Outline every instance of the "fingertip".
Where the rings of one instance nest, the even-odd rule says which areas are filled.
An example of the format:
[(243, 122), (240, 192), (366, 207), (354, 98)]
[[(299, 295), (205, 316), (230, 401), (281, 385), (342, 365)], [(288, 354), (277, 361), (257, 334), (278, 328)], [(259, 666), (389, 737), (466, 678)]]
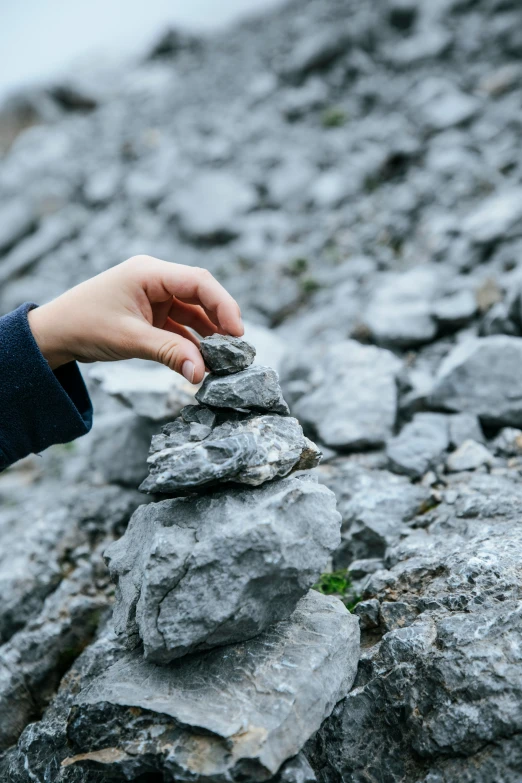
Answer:
[(231, 310), (225, 311), (219, 318), (220, 323), (226, 334), (237, 337), (243, 336), (245, 331), (239, 308)]

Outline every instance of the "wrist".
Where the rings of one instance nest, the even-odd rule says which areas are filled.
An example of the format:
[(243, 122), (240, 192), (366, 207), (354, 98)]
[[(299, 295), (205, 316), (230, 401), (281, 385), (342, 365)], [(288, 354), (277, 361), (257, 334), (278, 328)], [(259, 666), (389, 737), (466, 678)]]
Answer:
[(28, 313), (28, 321), (31, 331), (40, 351), (48, 363), (51, 369), (54, 370), (72, 361), (74, 358), (66, 349), (63, 343), (63, 334), (58, 327), (57, 319), (53, 318), (53, 314), (50, 310), (51, 305), (44, 305), (44, 306), (32, 309)]

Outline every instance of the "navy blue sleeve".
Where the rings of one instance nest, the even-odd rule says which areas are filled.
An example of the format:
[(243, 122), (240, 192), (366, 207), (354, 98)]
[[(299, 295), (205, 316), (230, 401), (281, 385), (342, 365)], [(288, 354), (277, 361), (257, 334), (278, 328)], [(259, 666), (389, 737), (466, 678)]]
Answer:
[(36, 304), (27, 303), (0, 319), (0, 470), (31, 453), (38, 453), (52, 444), (68, 442), (88, 432), (92, 425), (92, 405), (76, 362), (72, 362), (59, 368), (53, 372), (40, 351), (29, 326), (27, 314)]

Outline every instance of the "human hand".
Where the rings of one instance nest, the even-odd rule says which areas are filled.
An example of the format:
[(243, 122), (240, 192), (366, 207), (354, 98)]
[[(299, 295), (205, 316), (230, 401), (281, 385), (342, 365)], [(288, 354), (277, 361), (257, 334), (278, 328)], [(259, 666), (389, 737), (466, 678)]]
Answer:
[(30, 311), (28, 315), (29, 324), (39, 348), (53, 370), (73, 360), (82, 362), (111, 361), (133, 358), (141, 358), (158, 362), (183, 375), (189, 382), (198, 383), (203, 379), (205, 370), (197, 338), (187, 327), (193, 329), (202, 336), (218, 333), (241, 337), (244, 332), (239, 306), (207, 270), (163, 261), (147, 256), (136, 256), (73, 288), (49, 303)]

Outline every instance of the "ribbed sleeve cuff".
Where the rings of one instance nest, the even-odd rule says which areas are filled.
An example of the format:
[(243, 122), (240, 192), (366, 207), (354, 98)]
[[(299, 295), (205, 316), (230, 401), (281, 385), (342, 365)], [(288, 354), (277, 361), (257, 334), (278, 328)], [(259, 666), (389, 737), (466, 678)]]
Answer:
[(39, 452), (53, 444), (68, 442), (88, 432), (92, 425), (92, 405), (77, 364), (72, 362), (59, 368), (53, 372), (40, 351), (29, 326), (27, 313), (38, 305), (27, 303), (0, 319), (0, 470), (29, 454)]

